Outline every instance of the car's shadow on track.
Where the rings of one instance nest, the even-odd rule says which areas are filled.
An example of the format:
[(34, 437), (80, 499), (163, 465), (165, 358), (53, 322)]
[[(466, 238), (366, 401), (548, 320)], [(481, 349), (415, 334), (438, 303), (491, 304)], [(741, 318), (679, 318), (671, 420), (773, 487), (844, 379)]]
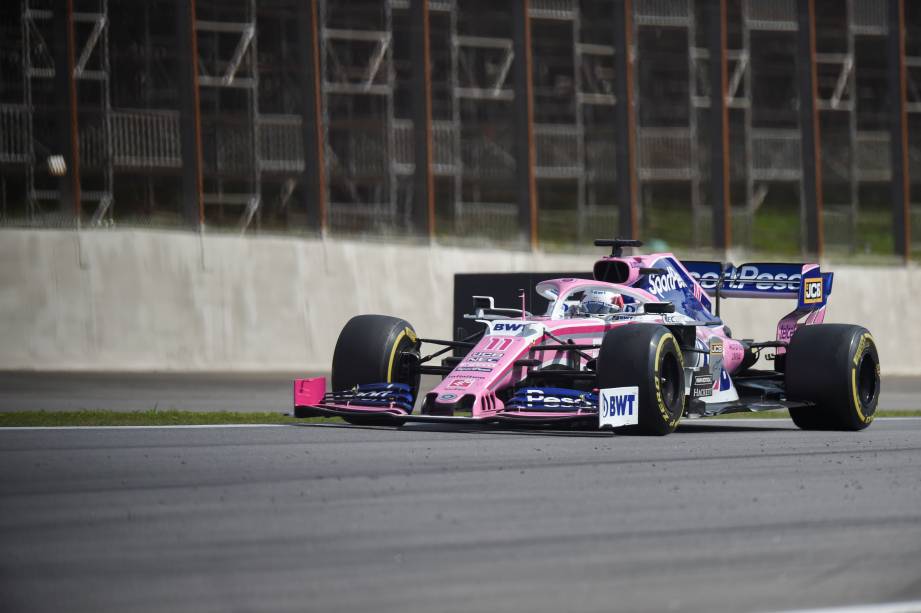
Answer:
[[(314, 423), (293, 424), (298, 427), (313, 427), (355, 430), (415, 432), (493, 435), (501, 436), (512, 435), (587, 438), (609, 438), (613, 437), (632, 438), (647, 438), (642, 435), (620, 434), (608, 430), (602, 431), (591, 429), (551, 429), (534, 426), (519, 425), (515, 426), (488, 424), (476, 425), (462, 424), (413, 423), (400, 426), (370, 426), (339, 423)], [(757, 425), (720, 423), (691, 422), (680, 424), (673, 435), (742, 432), (761, 432), (788, 431), (796, 428), (781, 422), (776, 425), (766, 425), (762, 423)]]
[(695, 422), (685, 423), (680, 423), (675, 433), (715, 433), (738, 432), (761, 432), (788, 431), (798, 429), (791, 424), (787, 424), (779, 420), (780, 423), (773, 425), (755, 425), (745, 424), (743, 420), (737, 424), (732, 424), (724, 422), (718, 423)]
[(371, 426), (334, 423), (304, 423), (291, 425), (298, 427), (310, 427), (331, 428), (355, 430), (417, 432), (471, 434), (504, 435), (523, 435), (567, 437), (603, 437), (608, 438), (616, 435), (612, 432), (595, 430), (551, 429), (522, 426), (513, 427), (488, 424), (475, 425), (420, 423), (414, 423), (401, 426)]

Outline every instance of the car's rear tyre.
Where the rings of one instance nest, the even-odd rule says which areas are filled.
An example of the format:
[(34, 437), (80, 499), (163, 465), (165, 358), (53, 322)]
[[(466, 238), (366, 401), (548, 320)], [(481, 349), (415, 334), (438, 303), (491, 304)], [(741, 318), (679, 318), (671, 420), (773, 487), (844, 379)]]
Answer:
[[(410, 385), (414, 400), (418, 392), (420, 375), (411, 373), (411, 366), (418, 357), (418, 344), (415, 332), (411, 325), (405, 320), (389, 316), (369, 314), (356, 316), (349, 320), (341, 331), (334, 351), (332, 365), (332, 390), (336, 392), (349, 390), (360, 384), (385, 383), (404, 383)], [(344, 416), (345, 421), (358, 425), (402, 425), (406, 420), (386, 415)]]
[(684, 411), (685, 397), (683, 359), (680, 347), (674, 335), (666, 327), (650, 324), (628, 324), (609, 330), (603, 338), (597, 361), (597, 381), (599, 389), (630, 386), (638, 386), (638, 425), (615, 429), (618, 433), (650, 435), (665, 435), (674, 431)]
[(875, 414), (880, 390), (879, 359), (875, 343), (870, 333), (863, 327), (844, 324), (822, 324), (801, 327), (794, 334), (786, 351), (785, 366), (786, 392), (788, 399), (812, 402), (817, 406), (789, 408), (790, 416), (798, 427), (809, 430), (862, 430), (872, 422)]

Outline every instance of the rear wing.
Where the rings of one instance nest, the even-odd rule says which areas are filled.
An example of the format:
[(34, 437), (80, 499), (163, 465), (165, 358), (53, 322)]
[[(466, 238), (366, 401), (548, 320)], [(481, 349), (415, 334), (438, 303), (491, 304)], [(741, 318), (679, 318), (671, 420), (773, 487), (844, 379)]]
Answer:
[(708, 294), (715, 297), (718, 303), (721, 298), (778, 298), (797, 299), (798, 310), (811, 311), (824, 307), (832, 290), (833, 273), (822, 273), (818, 264), (812, 263), (799, 264), (787, 263), (748, 263), (738, 266), (732, 264), (712, 261), (682, 261), (682, 264)]

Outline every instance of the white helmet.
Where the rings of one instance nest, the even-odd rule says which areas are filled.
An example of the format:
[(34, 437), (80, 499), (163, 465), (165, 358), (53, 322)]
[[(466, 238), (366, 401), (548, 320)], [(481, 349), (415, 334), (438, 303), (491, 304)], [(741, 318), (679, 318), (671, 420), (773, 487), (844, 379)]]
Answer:
[(585, 290), (580, 307), (581, 312), (585, 314), (596, 315), (604, 315), (619, 312), (623, 305), (623, 300), (620, 294), (609, 290), (595, 289)]

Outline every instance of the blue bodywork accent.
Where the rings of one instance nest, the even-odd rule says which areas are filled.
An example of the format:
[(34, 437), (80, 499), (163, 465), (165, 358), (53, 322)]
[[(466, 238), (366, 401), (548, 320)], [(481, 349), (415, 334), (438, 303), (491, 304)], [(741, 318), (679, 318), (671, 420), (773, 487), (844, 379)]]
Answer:
[(598, 397), (595, 393), (563, 388), (555, 388), (525, 387), (516, 390), (514, 395), (506, 404), (506, 410), (520, 410), (557, 412), (569, 410), (598, 411)]
[(655, 261), (652, 266), (666, 271), (665, 273), (647, 275), (639, 280), (635, 287), (646, 290), (664, 302), (670, 302), (674, 304), (677, 312), (684, 314), (698, 321), (710, 321), (715, 319), (710, 310), (710, 302), (706, 295), (701, 294), (700, 300), (694, 296), (694, 280), (670, 257), (664, 257)]
[(391, 406), (402, 409), (408, 413), (412, 412), (414, 401), (413, 390), (409, 385), (401, 383), (374, 383), (372, 384), (361, 384), (351, 389), (326, 394), (323, 399), (323, 404), (353, 404), (368, 407), (390, 408)]

